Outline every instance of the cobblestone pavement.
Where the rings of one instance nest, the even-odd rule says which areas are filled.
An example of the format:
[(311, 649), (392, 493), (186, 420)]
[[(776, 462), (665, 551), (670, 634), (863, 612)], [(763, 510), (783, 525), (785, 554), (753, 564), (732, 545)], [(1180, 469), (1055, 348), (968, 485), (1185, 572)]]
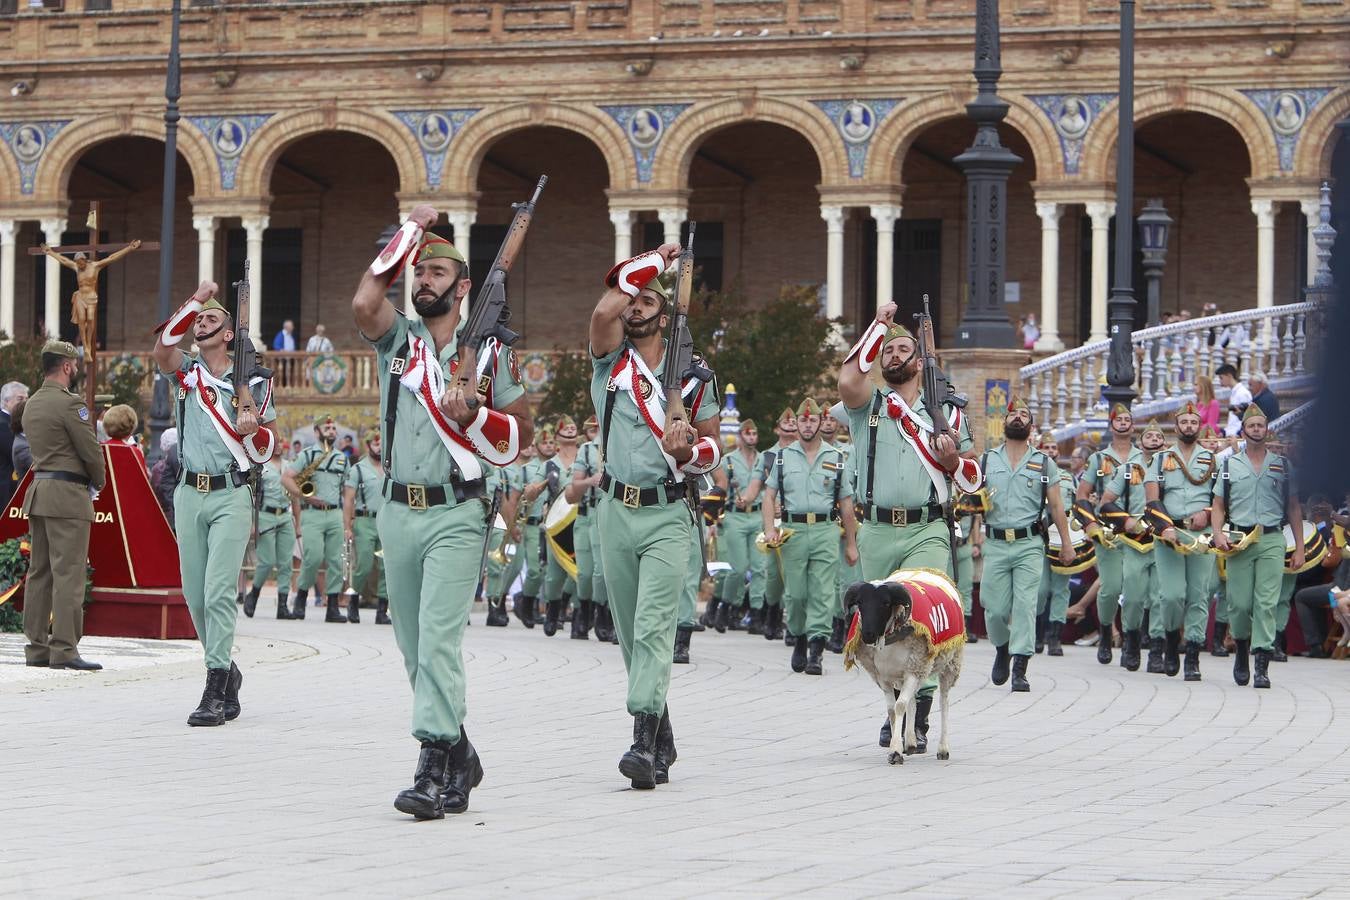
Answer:
[[(184, 721), (200, 694), (202, 675), (178, 645), (87, 639), (81, 650), (111, 671), (17, 680), (13, 640), (0, 646), (0, 895), (28, 897), (405, 896), (775, 896), (1058, 896), (1350, 895), (1344, 843), (1350, 823), (1350, 666), (1299, 659), (1273, 667), (1274, 690), (1237, 689), (1221, 660), (1202, 657), (1202, 684), (1097, 665), (1092, 648), (1067, 647), (1064, 659), (1034, 658), (1029, 695), (989, 685), (990, 644), (970, 646), (953, 708), (952, 761), (922, 755), (893, 768), (876, 742), (881, 695), (859, 669), (846, 674), (833, 654), (821, 679), (790, 674), (784, 646), (736, 633), (694, 635), (694, 665), (677, 667), (670, 702), (681, 756), (669, 785), (652, 792), (630, 791), (615, 766), (631, 737), (619, 648), (521, 629), (486, 629), (477, 610), (467, 640), (470, 731), (487, 771), (466, 815), (418, 824), (392, 809), (393, 795), (410, 782), (418, 747), (408, 736), (409, 692), (390, 628), (362, 625), (275, 621), (265, 599), (255, 620), (240, 619), (237, 657), (245, 674), (242, 718), (219, 729), (188, 729)], [(119, 662), (139, 653), (156, 662), (120, 672)]]

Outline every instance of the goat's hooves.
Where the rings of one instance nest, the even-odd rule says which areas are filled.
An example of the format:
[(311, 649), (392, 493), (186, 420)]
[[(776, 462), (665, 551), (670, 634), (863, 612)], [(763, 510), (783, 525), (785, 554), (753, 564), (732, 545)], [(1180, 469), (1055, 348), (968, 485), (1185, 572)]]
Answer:
[(892, 765), (901, 765), (904, 761), (904, 757), (902, 753), (895, 751), (893, 751), (888, 754), (888, 762)]
[(950, 752), (943, 750), (937, 753), (936, 756), (938, 760), (950, 760)]

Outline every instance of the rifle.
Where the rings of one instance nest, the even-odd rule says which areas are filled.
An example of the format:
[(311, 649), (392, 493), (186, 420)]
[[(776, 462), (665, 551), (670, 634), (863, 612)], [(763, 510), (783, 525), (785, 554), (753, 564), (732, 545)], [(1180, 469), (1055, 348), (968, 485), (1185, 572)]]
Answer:
[(514, 216), (491, 268), (465, 323), (464, 338), (460, 344), (457, 380), (469, 409), (476, 409), (479, 404), (477, 386), (478, 354), (487, 338), (495, 338), (504, 345), (511, 346), (520, 336), (507, 327), (510, 317), (506, 294), (506, 277), (523, 245), (539, 197), (548, 180), (548, 175), (542, 175), (530, 200), (513, 204)]
[[(925, 292), (922, 296), (923, 312), (915, 315), (918, 322), (918, 342), (923, 361), (923, 405), (933, 425), (935, 435), (946, 435), (959, 447), (959, 435), (953, 433), (943, 408), (944, 402), (963, 409), (967, 403), (966, 398), (955, 391), (946, 374), (939, 365), (935, 350), (933, 328), (929, 304), (929, 295)], [(956, 542), (955, 533), (956, 527), (953, 509), (954, 485), (949, 487), (947, 499), (943, 506), (943, 516), (948, 527), (952, 572), (955, 578), (957, 566)]]
[(250, 326), (249, 304), (250, 300), (249, 265), (245, 260), (242, 279), (233, 283), (236, 293), (236, 301), (234, 313), (234, 338), (232, 379), (235, 395), (233, 402), (236, 409), (236, 417), (245, 412), (258, 413), (249, 385), (252, 378), (256, 376), (270, 377), (273, 373), (259, 365), (254, 345), (249, 334)]
[[(693, 278), (693, 242), (696, 224), (690, 221), (687, 242), (679, 257), (673, 290), (674, 310), (671, 316), (667, 338), (666, 361), (662, 376), (662, 383), (666, 404), (665, 430), (668, 431), (675, 422), (689, 423), (689, 416), (684, 406), (682, 395), (684, 380), (689, 375), (705, 382), (711, 379), (713, 373), (707, 367), (694, 361), (692, 342), (687, 323), (689, 303)], [(694, 443), (692, 434), (688, 442)]]
[(482, 596), (487, 578), (486, 570), (490, 545), (496, 519), (500, 511), (503, 489), (499, 482), (494, 490), (487, 514), (485, 531), (480, 555), (479, 576), (475, 592), (474, 602), (478, 601)]

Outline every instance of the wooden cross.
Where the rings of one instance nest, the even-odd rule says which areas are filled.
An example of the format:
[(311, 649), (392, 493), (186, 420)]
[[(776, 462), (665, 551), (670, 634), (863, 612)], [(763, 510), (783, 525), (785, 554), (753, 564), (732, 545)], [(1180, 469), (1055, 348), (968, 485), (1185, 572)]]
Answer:
[[(95, 400), (97, 337), (98, 278), (102, 269), (131, 252), (159, 250), (159, 243), (134, 240), (124, 244), (91, 243), (83, 245), (42, 246), (28, 249), (29, 256), (46, 255), (77, 274), (77, 290), (72, 296), (72, 323), (78, 326), (85, 353), (85, 397), (92, 425), (96, 421)], [(100, 202), (92, 201), (86, 223), (95, 242), (99, 232)], [(99, 259), (98, 253), (110, 253), (106, 258)], [(67, 258), (66, 253), (75, 255)]]

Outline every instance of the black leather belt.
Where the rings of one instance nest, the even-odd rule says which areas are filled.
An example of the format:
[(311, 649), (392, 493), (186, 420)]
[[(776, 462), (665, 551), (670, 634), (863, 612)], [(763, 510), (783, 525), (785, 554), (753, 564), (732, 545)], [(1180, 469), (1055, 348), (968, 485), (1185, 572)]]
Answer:
[(484, 497), (485, 491), (484, 481), (480, 479), (465, 483), (453, 483), (449, 485), (408, 485), (390, 479), (390, 500), (405, 505), (414, 510), (426, 510), (433, 506), (446, 505), (452, 501), (457, 505), (471, 499)]
[(524, 521), (527, 526), (537, 526), (543, 523), (543, 517), (531, 516)]
[(581, 517), (588, 516), (589, 510), (584, 502), (578, 505), (576, 512), (577, 516)]
[(898, 527), (913, 524), (923, 524), (941, 519), (943, 515), (942, 505), (934, 504), (912, 508), (890, 508), (874, 504), (862, 504), (864, 521), (882, 524), (887, 524)]
[(261, 512), (280, 515), (281, 514), (289, 514), (291, 511), (289, 507), (269, 507), (265, 506), (261, 508)]
[(669, 483), (647, 488), (626, 484), (604, 474), (600, 484), (600, 489), (629, 508), (637, 508), (656, 505), (684, 498), (687, 492), (687, 483)]
[(353, 513), (354, 517), (361, 518), (370, 517), (374, 517), (375, 513), (369, 510), (354, 510)]
[(985, 528), (985, 533), (987, 537), (1008, 542), (1018, 540), (1045, 533), (1041, 523), (1037, 522), (1025, 528), (1005, 529), (999, 529), (987, 526)]
[(337, 510), (337, 505), (321, 501), (311, 500), (306, 503), (306, 508), (322, 511)]
[(63, 481), (77, 484), (87, 487), (90, 483), (87, 477), (72, 473), (61, 471), (38, 471), (34, 473), (34, 479)]
[(240, 487), (246, 484), (248, 480), (247, 474), (238, 470), (232, 470), (226, 473), (211, 475), (184, 470), (184, 483), (202, 493), (208, 493), (230, 487)]
[(783, 521), (787, 522), (803, 524), (812, 524), (833, 521), (833, 513), (785, 513), (782, 517)]

